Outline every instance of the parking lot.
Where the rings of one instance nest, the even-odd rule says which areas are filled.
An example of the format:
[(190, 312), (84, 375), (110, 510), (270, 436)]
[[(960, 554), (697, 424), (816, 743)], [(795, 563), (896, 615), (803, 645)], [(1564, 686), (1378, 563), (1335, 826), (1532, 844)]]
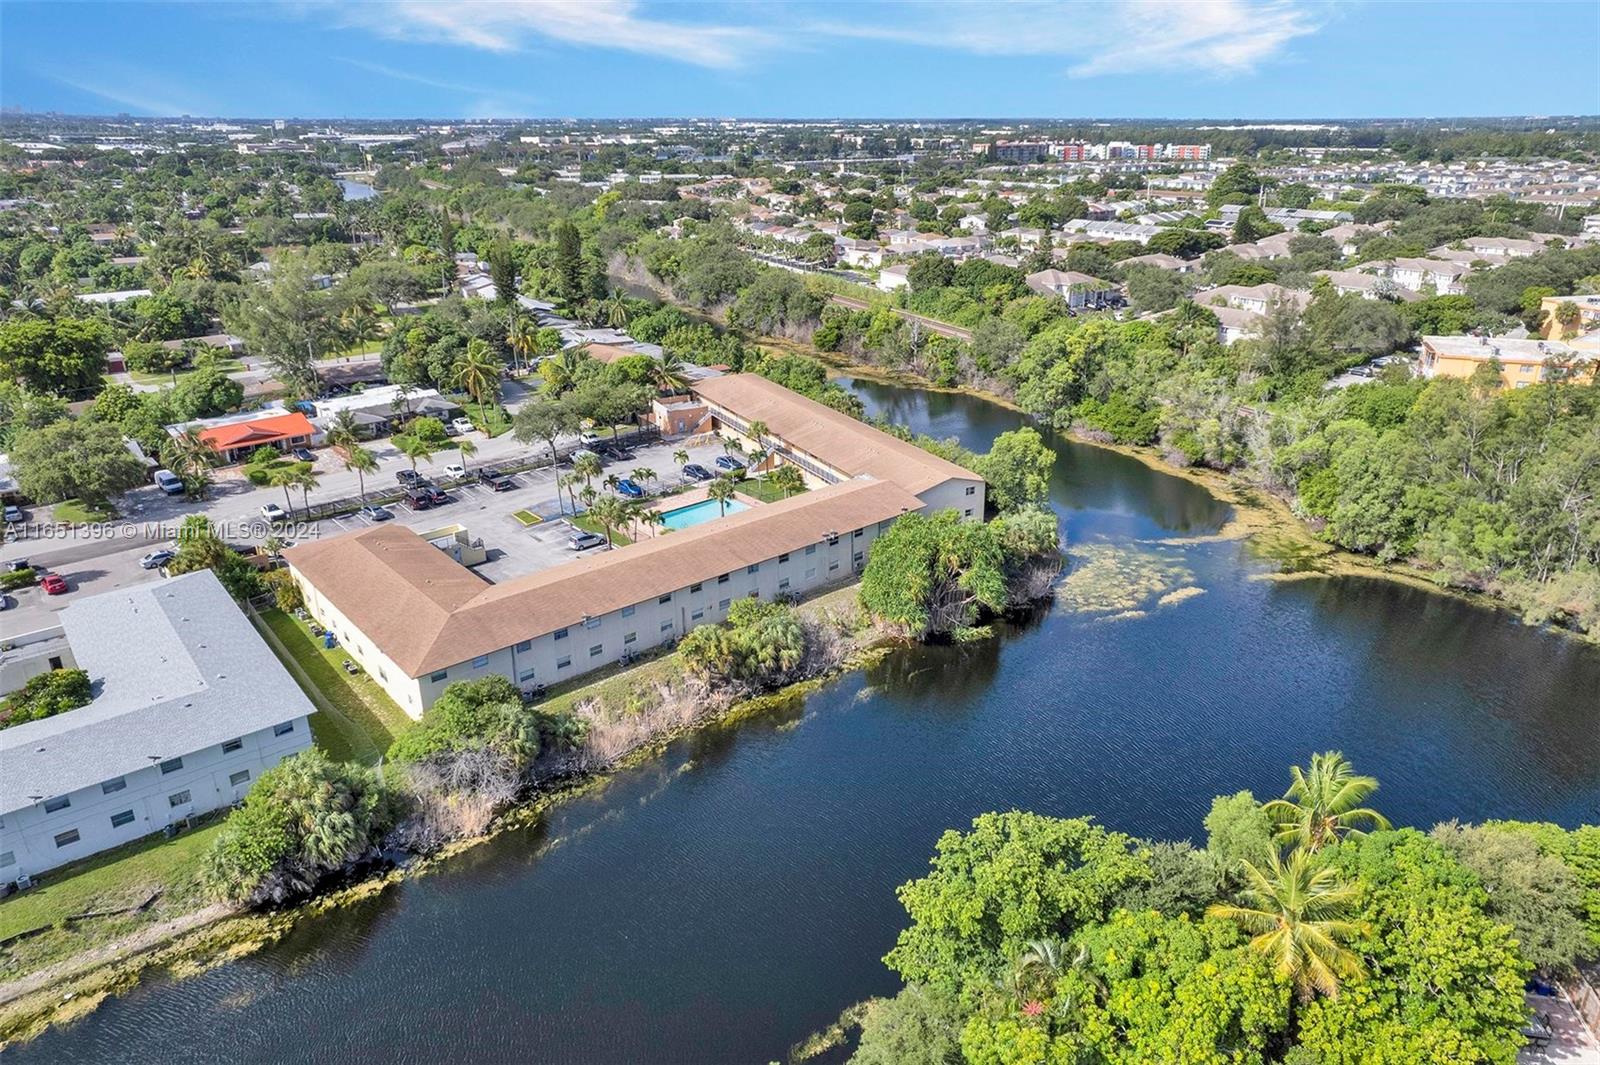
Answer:
[[(261, 503), (284, 500), (280, 489), (256, 489), (238, 480), (221, 485), (210, 500), (198, 505), (164, 496), (151, 487), (128, 494), (123, 521), (95, 530), (65, 530), (65, 534), (9, 541), (3, 550), (6, 560), (27, 557), (39, 571), (60, 574), (68, 583), (68, 593), (49, 597), (38, 585), (9, 593), (10, 608), (0, 614), (0, 629), (7, 633), (25, 633), (58, 624), (56, 614), (81, 597), (162, 578), (159, 569), (141, 569), (139, 558), (159, 547), (170, 547), (178, 524), (186, 514), (205, 513), (232, 543), (260, 543), (270, 532), (258, 514)], [(484, 545), (489, 559), (473, 569), (486, 580), (497, 583), (580, 557), (566, 545), (572, 530), (560, 513), (566, 507), (557, 501), (557, 475), (570, 472), (570, 465), (515, 473), (512, 490), (497, 492), (472, 481), (447, 490), (451, 501), (419, 512), (399, 503), (386, 508), (394, 521), (423, 533), (459, 524)], [(610, 461), (593, 488), (605, 495), (604, 475), (630, 476), (635, 469), (649, 468), (658, 476), (645, 484), (652, 495), (683, 484), (679, 464), (672, 459), (680, 444), (661, 443), (637, 449), (631, 458)], [(353, 514), (281, 528), (282, 537), (294, 541), (354, 532), (376, 524), (368, 518)], [(689, 447), (691, 461), (710, 466), (723, 449), (716, 444)], [(423, 475), (442, 481), (445, 466), (459, 457), (443, 452), (434, 463), (418, 467)], [(368, 492), (391, 491), (394, 467), (368, 478)], [(528, 526), (512, 516), (525, 511), (540, 519)], [(471, 463), (471, 471), (494, 464), (493, 458)], [(333, 461), (324, 451), (319, 466)]]
[[(557, 475), (570, 473), (570, 465), (515, 473), (512, 490), (497, 492), (480, 483), (467, 483), (448, 490), (451, 502), (416, 512), (401, 503), (387, 508), (394, 522), (424, 533), (460, 523), (475, 540), (481, 540), (490, 557), (474, 569), (482, 578), (497, 583), (569, 561), (579, 555), (567, 547), (567, 538), (573, 530), (561, 514), (568, 505), (557, 501)], [(666, 443), (638, 449), (632, 458), (609, 462), (604, 473), (627, 477), (638, 468), (650, 468), (658, 477), (647, 485), (653, 494), (683, 484), (679, 466), (672, 458), (681, 445)], [(357, 514), (317, 522), (315, 534), (321, 537), (356, 531), (377, 523)], [(709, 466), (723, 450), (714, 444), (690, 448), (690, 460)], [(526, 525), (513, 514), (526, 512), (540, 519)], [(600, 479), (593, 485), (598, 493), (609, 493)]]

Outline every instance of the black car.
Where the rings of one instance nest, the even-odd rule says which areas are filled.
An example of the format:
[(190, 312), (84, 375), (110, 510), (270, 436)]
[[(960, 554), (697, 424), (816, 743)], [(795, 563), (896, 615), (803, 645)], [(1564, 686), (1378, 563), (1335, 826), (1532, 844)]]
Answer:
[(441, 488), (428, 482), (424, 482), (414, 487), (413, 491), (426, 493), (434, 505), (441, 505), (451, 501), (451, 497)]
[(686, 480), (705, 481), (714, 480), (714, 475), (702, 465), (695, 463), (685, 464), (681, 471)]
[(425, 478), (418, 472), (412, 469), (403, 469), (396, 472), (395, 477), (400, 484), (407, 486), (413, 486), (421, 482), (425, 482)]
[(293, 450), (292, 454), (295, 459), (302, 462), (315, 462), (315, 455), (307, 448), (301, 447)]
[(412, 510), (422, 510), (431, 509), (433, 505), (432, 494), (425, 490), (413, 489), (406, 493), (404, 500), (405, 504)]
[(480, 481), (484, 482), (488, 482), (504, 478), (508, 476), (497, 469), (493, 467), (479, 467), (475, 472)]

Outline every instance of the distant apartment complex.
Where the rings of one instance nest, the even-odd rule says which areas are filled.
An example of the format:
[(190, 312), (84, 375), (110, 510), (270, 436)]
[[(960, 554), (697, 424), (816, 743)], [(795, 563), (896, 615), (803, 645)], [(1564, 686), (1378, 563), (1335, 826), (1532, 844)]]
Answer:
[(1521, 388), (1550, 379), (1553, 369), (1565, 367), (1591, 379), (1595, 376), (1596, 364), (1592, 357), (1559, 341), (1500, 337), (1456, 336), (1423, 336), (1419, 370), (1424, 377), (1471, 377), (1481, 366), (1499, 363), (1503, 387)]

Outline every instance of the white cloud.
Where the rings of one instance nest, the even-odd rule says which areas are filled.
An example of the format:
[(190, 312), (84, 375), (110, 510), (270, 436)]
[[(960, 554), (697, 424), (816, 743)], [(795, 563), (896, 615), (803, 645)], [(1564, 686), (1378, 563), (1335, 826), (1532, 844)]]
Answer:
[[(473, 95), (481, 99), (488, 86), (484, 83), (470, 83), (447, 80), (411, 71), (404, 70), (368, 60), (340, 56), (340, 61), (357, 68), (387, 78), (409, 82), (447, 91)], [(493, 87), (496, 100), (520, 100), (525, 104), (534, 101), (535, 97), (497, 85)], [(511, 109), (502, 114), (512, 114)]]
[(712, 68), (733, 68), (745, 63), (753, 51), (775, 43), (771, 33), (754, 27), (678, 21), (646, 17), (635, 0), (387, 0), (340, 7), (338, 17), (347, 24), (359, 26), (394, 39), (449, 43), (496, 52), (513, 52), (538, 39), (647, 54)]
[(1157, 71), (1222, 74), (1246, 73), (1280, 54), (1293, 39), (1318, 31), (1326, 18), (1306, 0), (1111, 0), (1101, 3), (1072, 3), (1061, 0), (1029, 0), (1007, 3), (955, 0), (920, 6), (912, 18), (911, 5), (891, 5), (885, 9), (893, 20), (880, 22), (860, 18), (865, 8), (851, 8), (852, 20), (812, 22), (811, 30), (826, 35), (888, 41), (996, 56), (1054, 56), (1073, 61), (1068, 73), (1078, 77)]

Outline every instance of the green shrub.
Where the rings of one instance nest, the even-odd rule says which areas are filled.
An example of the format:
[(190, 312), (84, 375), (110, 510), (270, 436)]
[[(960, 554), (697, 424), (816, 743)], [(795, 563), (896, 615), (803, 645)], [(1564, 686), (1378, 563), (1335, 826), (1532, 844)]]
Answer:
[(32, 677), (23, 686), (0, 703), (0, 729), (48, 717), (87, 705), (91, 701), (92, 691), (88, 674), (82, 669), (57, 669)]
[(450, 684), (416, 724), (400, 735), (388, 751), (389, 761), (401, 765), (423, 761), (442, 755), (487, 747), (513, 756), (524, 766), (537, 756), (540, 748), (540, 714), (524, 706), (519, 689), (507, 677), (495, 676)]
[(38, 578), (38, 572), (31, 568), (0, 573), (0, 591), (10, 591), (19, 588), (32, 585)]
[(680, 643), (679, 652), (686, 669), (710, 680), (741, 685), (754, 689), (765, 689), (780, 686), (800, 664), (805, 654), (806, 644), (804, 631), (794, 610), (786, 604), (764, 602), (754, 598), (743, 598), (733, 602), (725, 625), (701, 625), (690, 631)]

